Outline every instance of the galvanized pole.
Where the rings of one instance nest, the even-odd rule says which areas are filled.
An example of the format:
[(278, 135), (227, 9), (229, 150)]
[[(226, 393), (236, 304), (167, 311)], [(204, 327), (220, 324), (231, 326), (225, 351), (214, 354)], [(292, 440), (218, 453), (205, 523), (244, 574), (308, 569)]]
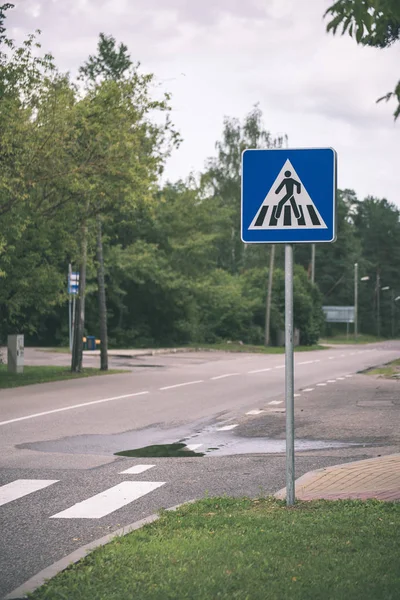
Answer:
[(294, 355), (293, 332), (293, 245), (287, 244), (285, 247), (285, 389), (286, 411), (286, 499), (287, 505), (292, 506), (295, 502), (295, 475), (294, 452)]
[(354, 266), (354, 334), (355, 340), (357, 340), (358, 334), (358, 263), (355, 263)]
[(380, 277), (379, 268), (378, 268), (376, 276), (376, 282), (377, 302), (377, 335), (378, 339), (380, 337), (381, 325), (380, 304)]

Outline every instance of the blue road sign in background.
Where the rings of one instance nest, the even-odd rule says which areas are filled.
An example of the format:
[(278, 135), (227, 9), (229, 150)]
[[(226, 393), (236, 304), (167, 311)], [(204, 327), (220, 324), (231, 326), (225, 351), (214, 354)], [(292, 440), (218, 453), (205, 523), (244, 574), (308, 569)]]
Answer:
[(336, 235), (336, 152), (330, 148), (320, 149), (296, 149), (244, 150), (242, 158), (242, 239), (244, 243), (314, 243), (335, 241)]

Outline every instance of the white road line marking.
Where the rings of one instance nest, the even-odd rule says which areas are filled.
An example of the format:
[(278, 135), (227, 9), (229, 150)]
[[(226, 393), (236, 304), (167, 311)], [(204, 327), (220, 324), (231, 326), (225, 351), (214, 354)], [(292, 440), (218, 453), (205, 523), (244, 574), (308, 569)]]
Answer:
[(345, 377), (338, 377), (337, 379), (341, 381), (345, 379)]
[(301, 394), (294, 394), (294, 397), (301, 397)]
[(217, 427), (217, 431), (228, 431), (233, 429), (237, 427), (239, 425), (237, 424), (231, 424), (233, 425), (228, 425), (218, 428)]
[(261, 412), (265, 412), (261, 409), (256, 409), (254, 410), (253, 410), (246, 412), (246, 415), (257, 415), (263, 413)]
[(63, 518), (68, 519), (77, 518), (90, 519), (101, 518), (119, 509), (137, 499), (162, 486), (166, 482), (149, 482), (125, 481), (85, 500), (76, 504), (65, 510), (50, 517), (51, 518)]
[(263, 369), (253, 370), (248, 372), (248, 374), (253, 374), (257, 373), (266, 372), (271, 370), (271, 368), (265, 368)]
[(197, 381), (183, 382), (185, 383), (176, 384), (159, 388), (160, 391), (172, 389), (195, 384), (201, 383), (205, 380), (195, 380)]
[(330, 379), (332, 380), (327, 380), (327, 383), (335, 383), (336, 381), (336, 379)]
[(278, 405), (283, 403), (283, 401), (279, 401), (275, 400), (268, 403), (270, 405)]
[(329, 360), (335, 359), (335, 357), (333, 356), (328, 357)]
[(314, 388), (306, 388), (302, 390), (305, 392), (309, 392), (314, 390)]
[(354, 376), (350, 374), (349, 374), (344, 376), (347, 378), (351, 378)]
[(297, 363), (299, 365), (301, 365), (310, 364), (314, 362), (313, 360), (307, 360), (309, 361), (305, 361)]
[(216, 380), (225, 378), (233, 376), (239, 375), (239, 373), (227, 373), (229, 374), (225, 374), (217, 376), (211, 378), (211, 380)]
[(321, 362), (321, 360), (319, 359), (314, 360), (315, 363)]
[(0, 487), (0, 506), (4, 505), (34, 492), (45, 488), (59, 481), (60, 480), (19, 479)]
[(186, 446), (189, 450), (194, 451), (203, 445), (204, 444), (190, 444)]
[(280, 369), (285, 367), (285, 365), (281, 365), (273, 367), (276, 369)]
[(140, 474), (156, 466), (154, 465), (142, 465), (138, 464), (140, 465), (135, 465), (119, 473), (120, 474)]
[(75, 409), (89, 406), (113, 401), (142, 395), (149, 394), (149, 390), (140, 392), (129, 394), (108, 398), (78, 404), (34, 414), (32, 414), (17, 418), (1, 422), (0, 421), (0, 426), (22, 421), (48, 415)]
[(321, 386), (320, 387), (328, 385), (325, 383), (317, 383), (317, 386)]
[(346, 357), (348, 355), (345, 354), (343, 354), (339, 356), (343, 357)]

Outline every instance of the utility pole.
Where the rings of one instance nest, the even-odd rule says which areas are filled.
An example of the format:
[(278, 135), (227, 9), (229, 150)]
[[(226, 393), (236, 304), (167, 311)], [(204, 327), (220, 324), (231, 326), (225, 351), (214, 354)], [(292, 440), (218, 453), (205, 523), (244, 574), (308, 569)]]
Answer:
[(358, 263), (355, 263), (354, 266), (354, 334), (355, 340), (357, 340), (358, 334)]
[(391, 292), (391, 336), (393, 340), (395, 336), (394, 330), (395, 332), (395, 294), (393, 289)]
[(312, 244), (311, 249), (311, 281), (314, 285), (315, 281), (315, 244)]
[(377, 270), (376, 278), (376, 282), (377, 302), (377, 336), (379, 339), (380, 335), (380, 285), (380, 278), (379, 267)]
[(265, 333), (265, 346), (269, 346), (270, 342), (270, 318), (272, 298), (273, 272), (274, 268), (275, 250), (275, 244), (271, 245), (270, 256), (269, 272), (268, 277), (268, 286), (266, 304), (266, 310)]

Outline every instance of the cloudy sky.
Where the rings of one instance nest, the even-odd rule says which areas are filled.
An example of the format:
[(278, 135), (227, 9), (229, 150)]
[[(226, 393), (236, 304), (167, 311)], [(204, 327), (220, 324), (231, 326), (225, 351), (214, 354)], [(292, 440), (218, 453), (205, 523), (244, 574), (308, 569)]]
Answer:
[(141, 62), (144, 70), (154, 73), (162, 87), (173, 94), (173, 119), (185, 141), (169, 161), (167, 175), (173, 180), (203, 168), (205, 159), (214, 154), (215, 141), (220, 138), (224, 116), (244, 117), (256, 102), (263, 110), (266, 127), (274, 134), (287, 133), (290, 147), (334, 147), (339, 155), (339, 187), (353, 188), (361, 199), (370, 193), (400, 205), (399, 164), (400, 119), (396, 126), (392, 119), (393, 105), (374, 102), (378, 97), (393, 89), (398, 79), (399, 47), (382, 50), (359, 47), (348, 37), (334, 37), (326, 33), (322, 15), (333, 0), (14, 0), (15, 8), (9, 13), (8, 26), (12, 37), (19, 41), (29, 32), (41, 28), (43, 50), (52, 52), (60, 69), (75, 72), (89, 54), (95, 51), (99, 32), (110, 34), (127, 44), (132, 58)]

